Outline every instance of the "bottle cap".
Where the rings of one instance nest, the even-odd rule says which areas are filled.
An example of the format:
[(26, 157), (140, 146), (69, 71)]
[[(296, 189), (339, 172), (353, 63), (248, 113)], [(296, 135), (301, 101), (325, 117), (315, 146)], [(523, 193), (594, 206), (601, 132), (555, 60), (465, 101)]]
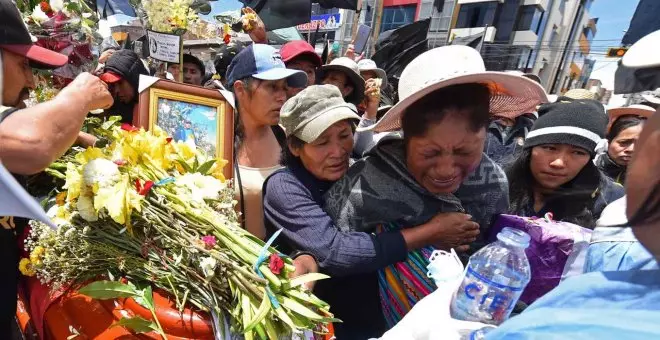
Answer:
[(528, 248), (531, 238), (526, 232), (517, 229), (506, 227), (499, 232), (497, 236), (498, 240), (510, 245), (523, 248)]

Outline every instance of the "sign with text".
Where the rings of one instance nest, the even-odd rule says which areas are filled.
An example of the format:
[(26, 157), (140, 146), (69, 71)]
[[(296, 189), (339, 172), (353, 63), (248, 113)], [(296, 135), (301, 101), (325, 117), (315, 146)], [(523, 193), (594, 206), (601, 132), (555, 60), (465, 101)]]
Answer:
[(338, 29), (341, 25), (342, 21), (342, 17), (340, 13), (333, 14), (329, 14), (315, 15), (311, 17), (311, 21), (309, 23), (303, 24), (296, 26), (299, 31), (314, 31), (318, 28), (320, 30), (334, 30)]
[(180, 35), (169, 34), (152, 31), (148, 31), (149, 49), (150, 56), (155, 59), (171, 63), (180, 63), (180, 55), (182, 39)]

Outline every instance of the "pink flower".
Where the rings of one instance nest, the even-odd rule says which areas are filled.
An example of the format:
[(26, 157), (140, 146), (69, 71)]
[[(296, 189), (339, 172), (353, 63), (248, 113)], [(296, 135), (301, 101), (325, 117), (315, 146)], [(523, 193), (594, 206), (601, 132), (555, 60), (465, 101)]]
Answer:
[(206, 249), (208, 250), (213, 249), (217, 242), (215, 236), (209, 235), (205, 236), (204, 236), (201, 238), (203, 242)]
[(271, 254), (269, 258), (269, 268), (273, 274), (278, 275), (280, 274), (283, 267), (284, 267), (284, 263), (280, 256), (277, 254)]

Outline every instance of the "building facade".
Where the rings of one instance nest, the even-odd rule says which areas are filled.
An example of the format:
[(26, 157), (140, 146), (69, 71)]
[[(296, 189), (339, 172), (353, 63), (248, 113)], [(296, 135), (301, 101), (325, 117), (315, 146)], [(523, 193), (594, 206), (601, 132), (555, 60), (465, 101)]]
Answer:
[(455, 38), (477, 35), (483, 36), (484, 44), (480, 50), (488, 71), (518, 70), (539, 75), (543, 85), (549, 93), (559, 93), (574, 87), (583, 87), (588, 79), (588, 75), (582, 75), (586, 57), (589, 53), (591, 41), (595, 35), (597, 20), (589, 20), (588, 11), (594, 0), (457, 0), (448, 41)]

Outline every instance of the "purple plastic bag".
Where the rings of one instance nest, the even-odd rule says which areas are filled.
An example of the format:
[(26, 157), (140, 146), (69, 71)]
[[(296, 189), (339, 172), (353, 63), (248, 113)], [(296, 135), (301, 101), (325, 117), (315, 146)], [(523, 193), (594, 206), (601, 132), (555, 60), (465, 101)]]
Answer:
[(545, 218), (532, 218), (509, 215), (500, 215), (490, 229), (489, 242), (495, 241), (498, 233), (505, 227), (510, 227), (524, 231), (531, 236), (530, 246), (525, 250), (531, 269), (531, 279), (519, 300), (530, 304), (556, 287), (563, 278), (582, 273), (585, 251), (588, 246), (591, 235), (591, 230), (570, 223), (550, 220)]

